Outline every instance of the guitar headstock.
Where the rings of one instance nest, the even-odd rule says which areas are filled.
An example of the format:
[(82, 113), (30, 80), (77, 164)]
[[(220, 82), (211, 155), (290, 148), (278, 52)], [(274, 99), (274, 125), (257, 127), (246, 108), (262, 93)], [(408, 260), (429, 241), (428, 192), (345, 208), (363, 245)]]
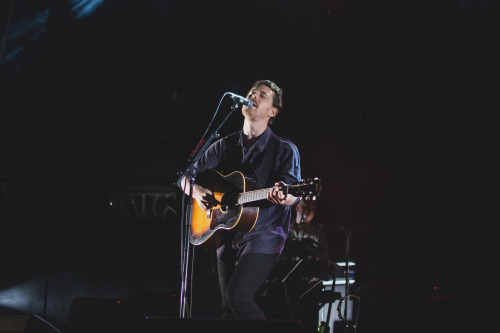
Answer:
[(316, 177), (314, 178), (309, 178), (293, 185), (288, 186), (288, 193), (289, 193), (297, 197), (301, 197), (306, 200), (315, 200), (318, 198), (321, 191), (321, 180)]

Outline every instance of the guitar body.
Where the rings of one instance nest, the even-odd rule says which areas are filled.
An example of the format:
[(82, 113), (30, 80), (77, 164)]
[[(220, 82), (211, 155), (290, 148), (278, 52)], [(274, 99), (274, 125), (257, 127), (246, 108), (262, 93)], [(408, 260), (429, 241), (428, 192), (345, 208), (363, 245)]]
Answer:
[(221, 202), (208, 211), (202, 210), (194, 198), (193, 198), (190, 242), (194, 245), (204, 245), (208, 247), (215, 247), (215, 236), (225, 237), (228, 231), (239, 232), (248, 232), (252, 230), (257, 220), (259, 208), (250, 206), (245, 204), (236, 204), (237, 199), (233, 198), (239, 193), (249, 191), (254, 189), (255, 183), (248, 179), (240, 171), (235, 171), (227, 175), (223, 175), (215, 170), (208, 170), (197, 177), (196, 182), (202, 186), (210, 189), (214, 192), (214, 196)]

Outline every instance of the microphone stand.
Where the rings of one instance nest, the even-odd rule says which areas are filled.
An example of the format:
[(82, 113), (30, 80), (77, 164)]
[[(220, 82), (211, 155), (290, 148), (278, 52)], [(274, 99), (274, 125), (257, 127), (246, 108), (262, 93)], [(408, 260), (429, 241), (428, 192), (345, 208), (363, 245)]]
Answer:
[(350, 273), (349, 272), (349, 263), (350, 259), (349, 257), (350, 245), (350, 241), (352, 234), (352, 230), (346, 229), (343, 231), (345, 232), (346, 240), (345, 244), (346, 248), (346, 258), (345, 279), (346, 283), (345, 284), (345, 291), (346, 301), (344, 311), (344, 317), (347, 321), (347, 312), (349, 297), (350, 296), (349, 291), (349, 283), (350, 285), (349, 277)]
[[(350, 241), (352, 234), (354, 230), (344, 227), (339, 228), (344, 232), (346, 238), (345, 247), (346, 256), (345, 263), (345, 295), (340, 301), (338, 305), (337, 310), (339, 317), (345, 324), (346, 329), (349, 327), (357, 328), (357, 321), (353, 324), (349, 323), (348, 318), (348, 303), (350, 298), (356, 299), (359, 303), (360, 298), (355, 295), (351, 295), (349, 290), (350, 278), (349, 266), (350, 258)], [(344, 315), (342, 317), (341, 310), (341, 305), (345, 301), (344, 311)], [(358, 230), (359, 232), (363, 232), (363, 230)], [(357, 312), (359, 314), (359, 308)]]
[(183, 224), (181, 221), (181, 276), (180, 307), (180, 317), (185, 319), (187, 315), (187, 300), (186, 293), (188, 284), (189, 268), (189, 255), (191, 251), (190, 240), (192, 213), (192, 205), (193, 185), (197, 175), (193, 165), (198, 161), (215, 139), (219, 138), (218, 131), (227, 120), (232, 113), (240, 107), (239, 101), (234, 101), (231, 110), (220, 124), (209, 136), (207, 140), (203, 141), (203, 137), (198, 145), (199, 149), (196, 150), (192, 157), (188, 158), (188, 165), (180, 175), (175, 184), (184, 191), (181, 185), (182, 180), (186, 177), (189, 181), (190, 186), (188, 199), (187, 210), (183, 214), (185, 218)]

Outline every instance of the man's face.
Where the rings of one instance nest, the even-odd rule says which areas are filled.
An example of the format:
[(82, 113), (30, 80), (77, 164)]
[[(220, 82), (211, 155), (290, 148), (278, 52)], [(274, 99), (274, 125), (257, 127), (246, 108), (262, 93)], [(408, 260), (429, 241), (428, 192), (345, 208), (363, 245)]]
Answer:
[(306, 204), (301, 201), (296, 205), (296, 210), (297, 214), (296, 219), (296, 223), (309, 223), (314, 218), (315, 210), (314, 206), (310, 205), (311, 204)]
[(252, 88), (249, 92), (246, 97), (252, 100), (253, 104), (252, 108), (242, 107), (242, 111), (245, 116), (253, 120), (256, 120), (274, 117), (278, 112), (277, 108), (273, 107), (273, 100), (274, 94), (273, 90), (265, 85), (259, 85)]

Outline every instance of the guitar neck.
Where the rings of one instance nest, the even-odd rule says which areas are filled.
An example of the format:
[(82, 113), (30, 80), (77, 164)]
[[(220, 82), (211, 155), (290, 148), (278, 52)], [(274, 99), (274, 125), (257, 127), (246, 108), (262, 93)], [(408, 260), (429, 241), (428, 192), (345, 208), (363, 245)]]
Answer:
[[(309, 199), (315, 200), (319, 192), (319, 180), (316, 179), (315, 182), (304, 183), (291, 185), (287, 185), (281, 188), (284, 193)], [(239, 193), (237, 197), (237, 203), (240, 204), (256, 201), (264, 199), (267, 199), (267, 193), (273, 188), (273, 187)]]
[(260, 200), (265, 199), (267, 199), (267, 195), (268, 191), (272, 188), (264, 188), (266, 189), (262, 189), (245, 192), (239, 193), (238, 200), (238, 204), (242, 204), (246, 203)]

